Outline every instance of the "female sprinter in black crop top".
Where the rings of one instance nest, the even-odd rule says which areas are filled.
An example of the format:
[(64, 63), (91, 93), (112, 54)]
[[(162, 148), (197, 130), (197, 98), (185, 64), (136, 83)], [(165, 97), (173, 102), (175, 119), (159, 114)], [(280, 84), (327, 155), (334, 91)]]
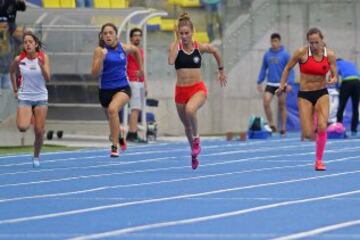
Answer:
[(178, 113), (181, 120), (184, 126), (186, 135), (191, 148), (192, 166), (193, 170), (197, 168), (199, 163), (198, 156), (201, 150), (200, 145), (200, 140), (198, 130), (198, 126), (196, 114), (199, 108), (205, 103), (207, 96), (207, 90), (202, 78), (200, 68), (201, 67), (202, 53), (212, 53), (217, 62), (219, 71), (218, 79), (222, 87), (226, 85), (226, 81), (223, 64), (218, 50), (210, 45), (208, 44), (200, 44), (192, 40), (192, 36), (194, 28), (189, 16), (186, 12), (179, 17), (177, 26), (175, 28), (177, 38), (176, 41), (170, 44), (169, 49), (168, 61), (170, 65), (175, 65), (177, 79), (175, 95), (175, 100)]

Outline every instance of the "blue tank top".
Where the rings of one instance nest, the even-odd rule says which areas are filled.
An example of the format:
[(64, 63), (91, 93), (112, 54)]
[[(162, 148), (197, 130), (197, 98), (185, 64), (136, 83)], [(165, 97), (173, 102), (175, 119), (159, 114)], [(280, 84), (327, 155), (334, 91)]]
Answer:
[(123, 88), (129, 86), (126, 70), (127, 60), (127, 56), (120, 43), (119, 43), (116, 49), (111, 48), (107, 46), (105, 47), (108, 51), (103, 63), (103, 70), (101, 75), (100, 88), (103, 89), (112, 89)]

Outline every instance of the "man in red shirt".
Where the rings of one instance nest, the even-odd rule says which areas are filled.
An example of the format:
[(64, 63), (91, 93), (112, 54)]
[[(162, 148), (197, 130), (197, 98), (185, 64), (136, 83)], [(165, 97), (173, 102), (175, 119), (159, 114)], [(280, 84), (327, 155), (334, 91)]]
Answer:
[[(147, 85), (142, 72), (139, 67), (133, 55), (129, 54), (127, 58), (127, 73), (130, 84), (132, 95), (130, 101), (130, 106), (131, 112), (129, 122), (129, 130), (127, 136), (127, 141), (140, 141), (137, 133), (138, 127), (137, 129), (138, 119), (141, 110), (144, 106), (143, 105), (144, 99), (147, 95)], [(140, 44), (142, 39), (142, 30), (138, 28), (133, 28), (130, 32), (130, 40), (132, 44), (139, 48), (142, 56), (142, 61), (144, 58), (144, 53), (142, 48), (140, 48)]]

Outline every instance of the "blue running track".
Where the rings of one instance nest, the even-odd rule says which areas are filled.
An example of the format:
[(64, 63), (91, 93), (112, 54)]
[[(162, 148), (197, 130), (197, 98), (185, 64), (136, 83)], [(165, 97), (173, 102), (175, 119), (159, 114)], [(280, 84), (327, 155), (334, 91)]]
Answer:
[(191, 170), (189, 149), (187, 142), (164, 142), (146, 145), (132, 146), (117, 159), (110, 159), (108, 149), (98, 149), (42, 154), (40, 169), (32, 169), (31, 155), (0, 156), (0, 239), (129, 239), (133, 240), (200, 239), (360, 239), (360, 139), (334, 140), (328, 141), (325, 157), (327, 172), (317, 172), (313, 170), (315, 142), (299, 142), (299, 135), (291, 135), (284, 139), (274, 137), (269, 140), (235, 141), (228, 142), (220, 138), (203, 140), (199, 168), (195, 171)]

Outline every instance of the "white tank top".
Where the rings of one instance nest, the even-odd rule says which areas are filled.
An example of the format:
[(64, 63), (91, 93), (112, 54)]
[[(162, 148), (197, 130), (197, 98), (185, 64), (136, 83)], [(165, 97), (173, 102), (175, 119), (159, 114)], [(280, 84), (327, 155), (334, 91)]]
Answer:
[[(41, 69), (39, 65), (39, 58), (31, 59), (27, 58), (26, 54), (24, 52), (19, 55), (20, 59), (19, 67), (20, 71), (19, 82), (18, 99), (22, 100), (39, 101), (48, 101), (48, 92), (46, 86), (45, 80), (42, 74)], [(44, 53), (39, 51), (39, 57), (44, 59)]]

